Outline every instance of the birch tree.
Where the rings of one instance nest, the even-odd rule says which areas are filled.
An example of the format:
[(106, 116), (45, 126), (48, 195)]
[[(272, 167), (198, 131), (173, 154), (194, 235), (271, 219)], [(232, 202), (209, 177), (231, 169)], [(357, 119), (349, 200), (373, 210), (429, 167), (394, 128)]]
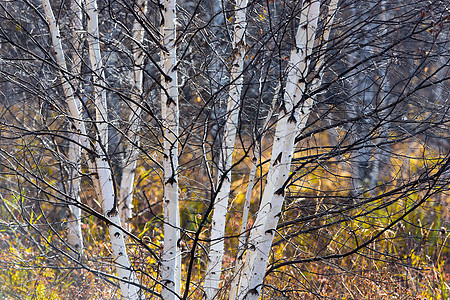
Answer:
[[(75, 131), (71, 136), (70, 140), (75, 141), (69, 144), (69, 161), (73, 164), (70, 169), (69, 195), (71, 199), (74, 199), (77, 204), (81, 203), (80, 192), (81, 180), (80, 176), (81, 170), (81, 150), (79, 138)], [(73, 14), (72, 24), (74, 31), (73, 35), (74, 39), (72, 59), (72, 73), (77, 74), (81, 74), (81, 44), (82, 37), (81, 32), (83, 29), (82, 20), (83, 22), (82, 5), (81, 0), (71, 0), (71, 10)], [(70, 212), (68, 227), (68, 242), (76, 251), (83, 252), (83, 239), (81, 229), (81, 208), (76, 205), (69, 206)], [(76, 88), (79, 84), (75, 79), (71, 85)], [(76, 110), (80, 111), (81, 107)]]
[[(298, 128), (305, 125), (312, 103), (300, 103), (305, 89), (305, 78), (309, 63), (309, 56), (313, 48), (320, 7), (320, 1), (312, 1), (305, 3), (300, 16), (300, 24), (297, 32), (295, 49), (292, 49), (284, 98), (284, 105), (285, 115), (280, 114), (272, 152), (272, 158), (267, 181), (257, 218), (254, 224), (254, 228), (250, 236), (250, 240), (253, 244), (253, 252), (250, 248), (247, 253), (243, 268), (238, 299), (259, 299), (261, 286), (263, 280), (268, 257), (274, 234), (281, 210), (284, 198), (284, 191), (287, 178), (289, 174), (290, 166), (293, 153), (294, 141)], [(301, 109), (307, 112), (300, 116)], [(278, 170), (270, 172), (274, 167)]]
[(87, 20), (87, 28), (89, 47), (89, 54), (93, 76), (96, 113), (97, 141), (95, 148), (98, 156), (96, 161), (100, 187), (95, 188), (101, 192), (97, 194), (101, 199), (103, 210), (112, 223), (109, 227), (109, 232), (114, 259), (117, 266), (116, 269), (118, 277), (124, 280), (120, 283), (122, 295), (126, 298), (133, 299), (137, 298), (139, 290), (134, 285), (137, 281), (127, 254), (123, 232), (121, 229), (121, 224), (117, 204), (117, 197), (114, 190), (112, 174), (107, 158), (108, 140), (108, 118), (106, 92), (102, 85), (104, 85), (103, 65), (100, 50), (99, 35), (98, 12), (97, 4), (96, 0), (86, 1)]
[(163, 158), (164, 176), (164, 248), (162, 257), (161, 276), (163, 284), (162, 297), (165, 299), (175, 299), (180, 290), (181, 284), (181, 256), (179, 240), (180, 236), (179, 228), (180, 224), (178, 193), (178, 134), (179, 120), (178, 97), (177, 55), (176, 40), (176, 0), (165, 0), (162, 4), (163, 12), (161, 25), (162, 43), (164, 48), (161, 53), (161, 66), (162, 70), (161, 81), (161, 111), (164, 135), (163, 136), (164, 160)]
[[(236, 283), (232, 288), (232, 299), (239, 297), (243, 299), (259, 298), (259, 290), (263, 280), (265, 267), (269, 254), (269, 250), (273, 240), (273, 233), (276, 227), (284, 198), (284, 191), (295, 144), (294, 140), (298, 130), (302, 129), (305, 125), (314, 102), (305, 92), (305, 85), (309, 62), (307, 57), (311, 55), (315, 38), (317, 23), (319, 17), (320, 1), (314, 3), (305, 3), (300, 18), (300, 22), (296, 37), (296, 49), (292, 50), (287, 83), (283, 102), (284, 106), (277, 123), (277, 131), (281, 136), (275, 138), (272, 154), (278, 161), (272, 159), (269, 172), (268, 180), (273, 180), (271, 176), (279, 176), (274, 187), (267, 183), (265, 188), (260, 209), (254, 225), (255, 230), (251, 232), (249, 239), (250, 247), (247, 251), (247, 256), (243, 262), (242, 271), (243, 275), (240, 296), (238, 296), (238, 289), (233, 290), (239, 283), (241, 270), (237, 268)], [(325, 22), (325, 27), (322, 40), (327, 43), (335, 15), (338, 1), (330, 1), (328, 9), (328, 16)], [(323, 71), (322, 67), (324, 59), (323, 54), (319, 55), (313, 72), (319, 74), (314, 77), (309, 90), (313, 91), (320, 86)], [(278, 146), (285, 151), (281, 152), (275, 147), (279, 140), (282, 145)], [(283, 129), (279, 130), (279, 126), (286, 126), (285, 132), (281, 133)], [(281, 119), (285, 117), (290, 116), (286, 123)], [(270, 172), (271, 168), (280, 168), (279, 170)], [(266, 203), (263, 199), (269, 199), (270, 196), (271, 202)], [(266, 204), (270, 207), (269, 211), (264, 207)], [(296, 89), (294, 93), (289, 93), (294, 88)], [(299, 103), (304, 96), (304, 103)], [(241, 232), (245, 232), (244, 224)], [(238, 261), (244, 259), (238, 256)], [(251, 175), (255, 171), (252, 167)], [(253, 275), (254, 279), (247, 279)], [(261, 231), (257, 233), (258, 227)], [(277, 166), (281, 161), (281, 166)]]
[(220, 281), (224, 248), (224, 242), (223, 238), (225, 233), (226, 219), (228, 208), (229, 197), (231, 186), (231, 171), (234, 148), (239, 119), (239, 109), (241, 106), (241, 95), (243, 80), (243, 76), (242, 72), (244, 67), (245, 48), (246, 12), (247, 0), (238, 0), (236, 7), (234, 26), (230, 76), (230, 87), (227, 106), (227, 116), (225, 124), (218, 171), (218, 189), (214, 205), (214, 212), (212, 217), (211, 240), (210, 248), (208, 256), (208, 266), (204, 286), (206, 295), (206, 299), (213, 299), (216, 295), (219, 287)]
[(97, 6), (96, 1), (87, 1), (86, 6), (88, 21), (88, 26), (90, 57), (96, 85), (95, 88), (96, 92), (95, 97), (98, 139), (95, 149), (91, 149), (90, 145), (86, 131), (79, 109), (81, 105), (78, 100), (74, 97), (74, 92), (71, 85), (65, 79), (64, 75), (67, 71), (65, 59), (59, 36), (59, 30), (52, 9), (48, 0), (43, 0), (42, 2), (49, 26), (56, 57), (65, 94), (71, 113), (80, 135), (81, 144), (87, 149), (90, 149), (96, 154), (95, 164), (93, 168), (98, 174), (98, 181), (94, 180), (94, 184), (96, 184), (97, 195), (101, 202), (106, 216), (110, 219), (109, 232), (116, 267), (117, 275), (121, 279), (120, 283), (122, 296), (127, 299), (136, 299), (138, 296), (138, 290), (134, 284), (136, 282), (136, 278), (131, 268), (131, 264), (127, 255), (123, 233), (121, 229), (119, 216), (117, 210), (111, 172), (110, 167), (106, 158), (107, 136), (108, 132), (107, 127), (106, 94), (100, 85), (103, 71), (100, 50), (98, 31), (98, 23)]
[(255, 183), (256, 174), (258, 166), (258, 156), (261, 150), (261, 144), (263, 143), (266, 131), (270, 122), (276, 101), (280, 91), (281, 86), (279, 83), (276, 88), (272, 102), (261, 132), (260, 140), (256, 141), (254, 148), (251, 167), (249, 174), (249, 178), (245, 196), (245, 198), (242, 215), (239, 240), (239, 247), (236, 255), (236, 259), (234, 269), (233, 278), (230, 289), (229, 296), (229, 300), (237, 298), (238, 285), (240, 281), (243, 262), (244, 264), (243, 256), (245, 252), (248, 241), (247, 229), (249, 217), (250, 207), (252, 200), (252, 195)]
[(138, 158), (139, 134), (141, 115), (141, 98), (143, 95), (143, 68), (144, 54), (141, 49), (144, 38), (144, 31), (141, 22), (147, 11), (147, 0), (142, 0), (137, 2), (137, 17), (133, 24), (132, 35), (133, 42), (132, 49), (134, 64), (133, 70), (134, 78), (134, 85), (131, 97), (132, 103), (131, 103), (129, 119), (128, 118), (129, 133), (127, 137), (130, 142), (128, 143), (125, 156), (123, 162), (122, 178), (120, 184), (119, 198), (121, 221), (124, 226), (132, 216), (132, 212), (133, 204), (132, 205), (135, 173)]

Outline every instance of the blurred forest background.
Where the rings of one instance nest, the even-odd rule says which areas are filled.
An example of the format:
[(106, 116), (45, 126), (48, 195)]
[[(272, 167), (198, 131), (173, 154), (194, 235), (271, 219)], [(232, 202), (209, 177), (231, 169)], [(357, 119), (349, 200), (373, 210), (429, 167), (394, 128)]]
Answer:
[[(293, 116), (299, 120), (292, 140), (294, 147), (281, 188), (282, 202), (272, 233), (271, 247), (261, 285), (257, 286), (260, 299), (450, 299), (449, 231), (450, 227), (450, 1), (369, 0), (313, 1), (281, 0), (176, 0), (176, 18), (166, 17), (168, 1), (126, 0), (98, 1), (98, 32), (89, 29), (91, 0), (49, 1), (59, 33), (55, 34), (44, 0), (0, 0), (0, 299), (119, 299), (127, 280), (139, 288), (140, 299), (164, 298), (168, 282), (161, 272), (169, 228), (175, 228), (175, 242), (180, 263), (179, 288), (174, 299), (202, 299), (207, 288), (205, 281), (213, 245), (224, 242), (219, 289), (212, 288), (214, 299), (231, 299), (240, 261), (258, 248), (251, 237), (258, 214), (263, 215), (262, 199), (271, 170), (282, 157), (273, 157), (277, 124)], [(296, 105), (286, 105), (295, 49), (306, 63), (297, 83), (304, 87)], [(227, 195), (225, 230), (219, 239), (211, 239), (213, 219), (221, 191)], [(113, 208), (105, 209), (105, 190), (99, 191), (98, 174), (107, 169), (110, 173)], [(164, 203), (172, 187), (177, 194), (179, 223), (172, 222)], [(130, 265), (121, 265), (111, 239), (123, 239)], [(310, 28), (311, 19), (302, 24), (302, 15), (315, 3), (321, 3), (316, 26)], [(297, 28), (313, 34), (309, 49), (298, 49)], [(172, 20), (176, 29), (176, 38), (166, 45), (164, 30)], [(174, 64), (165, 70), (162, 57), (176, 48)], [(236, 41), (240, 17), (245, 38)], [(235, 128), (235, 143), (227, 144), (230, 128)], [(229, 97), (238, 86), (238, 101), (230, 102)], [(116, 274), (121, 269), (131, 271), (128, 279)], [(58, 38), (63, 55), (56, 53)], [(224, 162), (231, 152), (232, 164)], [(79, 104), (74, 111), (70, 99)], [(118, 211), (120, 222), (112, 219)], [(101, 60), (91, 59), (101, 52)], [(98, 44), (99, 52), (89, 49)]]

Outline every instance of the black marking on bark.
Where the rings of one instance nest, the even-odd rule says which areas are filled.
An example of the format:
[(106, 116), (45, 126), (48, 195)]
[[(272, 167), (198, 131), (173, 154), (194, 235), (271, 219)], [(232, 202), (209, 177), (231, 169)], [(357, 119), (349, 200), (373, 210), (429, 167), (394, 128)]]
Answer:
[(305, 105), (304, 101), (305, 102), (303, 98), (302, 101), (300, 108), (301, 115), (302, 115), (306, 114), (304, 112), (304, 103)]
[(270, 230), (265, 231), (265, 234), (271, 234), (272, 236), (273, 232), (273, 229), (268, 229)]
[(259, 295), (259, 293), (256, 288), (252, 288), (254, 289), (250, 289), (248, 292), (248, 294), (257, 295)]
[(124, 253), (120, 252), (119, 251), (118, 256), (122, 256), (123, 254)]
[(303, 76), (299, 78), (298, 82), (299, 84), (302, 83), (306, 83), (306, 81), (305, 76), (304, 78)]
[(167, 74), (163, 74), (165, 82), (168, 83), (172, 82), (172, 78), (168, 75)]
[(284, 186), (280, 188), (276, 191), (275, 192), (274, 194), (276, 195), (280, 195), (284, 197), (285, 192), (284, 187)]
[(281, 151), (275, 160), (273, 165), (275, 166), (279, 163), (281, 163), (282, 156), (282, 152)]
[(230, 180), (228, 176), (229, 175), (223, 174), (222, 174), (220, 178), (221, 181), (226, 180), (230, 182)]
[(168, 286), (174, 284), (174, 282), (168, 279), (165, 279), (160, 281), (164, 284), (162, 285), (167, 285)]
[(255, 157), (253, 157), (252, 162), (256, 163), (257, 162), (257, 158)]
[(280, 106), (280, 112), (284, 112), (286, 115), (287, 112), (286, 107), (284, 101), (283, 101)]
[(168, 97), (166, 105), (168, 107), (170, 107), (171, 104), (176, 105), (176, 103), (172, 97)]
[(297, 121), (294, 115), (295, 114), (291, 114), (287, 121), (289, 122), (287, 123), (296, 123)]
[(172, 185), (176, 183), (177, 182), (174, 176), (172, 176), (169, 178), (168, 179), (165, 184), (167, 185), (168, 184)]
[(117, 239), (118, 238), (120, 237), (120, 232), (115, 232), (114, 235)]
[(115, 203), (114, 202), (114, 207), (109, 211), (106, 213), (108, 217), (112, 217), (117, 215), (118, 213), (118, 211), (117, 211)]
[[(161, 45), (159, 46), (162, 51), (166, 54), (170, 53), (169, 52), (169, 50), (163, 45)], [(164, 77), (168, 77), (168, 75), (164, 74), (163, 75)]]

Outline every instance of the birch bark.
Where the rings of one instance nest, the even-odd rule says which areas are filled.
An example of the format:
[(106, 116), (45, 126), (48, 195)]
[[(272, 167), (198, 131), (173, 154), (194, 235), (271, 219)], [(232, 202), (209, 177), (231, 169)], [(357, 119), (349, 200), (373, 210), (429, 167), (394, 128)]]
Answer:
[[(129, 142), (126, 149), (126, 153), (123, 162), (123, 168), (119, 191), (119, 208), (122, 224), (127, 227), (128, 220), (132, 217), (133, 204), (132, 206), (134, 181), (135, 177), (135, 171), (139, 154), (138, 147), (140, 141), (140, 137), (138, 133), (140, 128), (140, 124), (141, 108), (140, 103), (143, 90), (143, 65), (144, 55), (140, 47), (144, 39), (144, 30), (138, 19), (134, 21), (132, 34), (134, 43), (132, 49), (134, 64), (134, 84), (133, 91), (131, 95), (132, 104), (130, 109), (128, 138)], [(139, 17), (145, 16), (147, 9), (147, 0), (140, 0), (137, 4)]]
[(266, 266), (277, 222), (280, 216), (284, 197), (285, 184), (289, 173), (293, 152), (295, 138), (298, 128), (305, 126), (313, 100), (309, 99), (304, 103), (300, 103), (305, 90), (305, 79), (309, 63), (309, 56), (312, 50), (319, 15), (320, 1), (313, 0), (305, 3), (301, 13), (299, 26), (296, 37), (296, 48), (291, 51), (290, 62), (284, 98), (284, 115), (280, 114), (282, 118), (277, 126), (272, 155), (279, 153), (275, 160), (271, 161), (268, 178), (268, 182), (264, 190), (260, 211), (255, 222), (254, 229), (251, 233), (250, 240), (255, 244), (248, 251), (244, 264), (238, 299), (259, 299)]
[[(299, 110), (298, 103), (294, 105), (294, 110), (287, 123), (286, 137), (285, 144), (280, 166), (278, 182), (272, 196), (272, 206), (264, 225), (264, 236), (257, 242), (255, 255), (251, 257), (253, 266), (252, 270), (254, 275), (249, 283), (250, 289), (246, 299), (258, 299), (264, 277), (264, 273), (277, 224), (280, 216), (284, 198), (285, 187), (291, 164), (294, 147), (295, 137), (299, 129), (303, 129), (306, 125), (314, 100), (308, 96)], [(306, 61), (305, 65), (300, 64), (300, 69), (303, 74), (308, 70), (309, 61), (308, 57), (311, 53), (319, 15), (320, 1), (309, 4), (306, 23), (310, 32), (306, 34), (306, 55), (302, 60)], [(337, 7), (337, 0), (332, 0), (329, 5), (328, 24), (332, 24)], [(319, 56), (315, 71), (317, 73), (321, 69), (324, 60), (323, 56)], [(299, 95), (303, 95), (305, 91), (305, 84), (299, 83), (296, 91)], [(322, 74), (312, 83), (312, 89), (319, 87), (321, 82)], [(324, 30), (324, 42), (328, 41), (331, 26)]]
[(224, 237), (230, 189), (231, 189), (231, 174), (232, 160), (239, 119), (239, 112), (241, 105), (240, 101), (243, 81), (243, 72), (245, 52), (245, 37), (247, 0), (238, 0), (236, 4), (234, 31), (232, 57), (230, 77), (230, 87), (227, 106), (227, 117), (224, 130), (218, 174), (218, 181), (222, 181), (221, 187), (217, 192), (215, 199), (212, 221), (210, 249), (208, 256), (208, 262), (204, 287), (206, 299), (214, 299), (218, 291), (222, 269), (222, 263), (224, 251)]
[[(112, 184), (111, 172), (108, 164), (104, 159), (104, 155), (97, 155), (94, 161), (88, 160), (90, 163), (90, 169), (97, 171), (99, 178), (93, 180), (96, 186), (97, 195), (102, 197), (101, 201), (105, 213), (112, 223), (120, 227), (110, 225), (109, 230), (114, 259), (116, 267), (117, 275), (120, 279), (128, 281), (126, 282), (120, 281), (121, 293), (125, 299), (138, 299), (138, 290), (135, 285), (128, 282), (136, 282), (135, 276), (131, 269), (131, 265), (126, 252), (124, 238), (120, 226), (120, 221), (114, 207), (114, 190)], [(65, 78), (67, 71), (67, 67), (61, 43), (59, 30), (49, 0), (41, 0), (49, 26), (53, 46), (66, 99), (73, 121), (78, 132), (80, 143), (84, 147), (95, 153), (88, 138), (85, 126), (80, 114), (81, 102), (74, 96), (74, 92), (71, 85)], [(87, 5), (87, 9), (90, 13), (89, 17), (93, 18), (89, 22), (98, 22), (96, 15), (96, 3), (91, 1)], [(99, 44), (97, 46), (99, 51)], [(93, 24), (91, 23), (91, 29)]]
[(87, 27), (89, 47), (89, 55), (93, 75), (96, 118), (98, 140), (95, 145), (97, 170), (100, 185), (97, 189), (101, 194), (101, 202), (104, 212), (112, 223), (109, 227), (109, 233), (114, 260), (116, 267), (117, 276), (126, 281), (120, 281), (120, 288), (123, 297), (127, 299), (137, 299), (139, 296), (139, 290), (133, 283), (137, 282), (136, 276), (132, 270), (132, 267), (126, 251), (125, 238), (122, 231), (119, 215), (117, 211), (116, 195), (114, 190), (112, 174), (108, 161), (108, 117), (106, 95), (106, 90), (102, 87), (104, 84), (104, 72), (100, 49), (100, 44), (98, 26), (98, 9), (96, 0), (86, 0), (87, 23)]
[(229, 296), (229, 300), (236, 300), (237, 295), (244, 258), (245, 249), (247, 245), (247, 229), (248, 217), (251, 203), (251, 199), (255, 181), (258, 162), (257, 156), (259, 155), (261, 147), (263, 143), (266, 131), (273, 114), (273, 110), (281, 87), (280, 81), (276, 88), (270, 109), (268, 113), (264, 124), (261, 130), (261, 135), (258, 141), (255, 142), (251, 168), (249, 175), (249, 181), (246, 192), (242, 216), (242, 220), (239, 238), (239, 246), (235, 262), (233, 278), (230, 288)]
[[(81, 168), (80, 164), (81, 158), (81, 148), (79, 144), (79, 135), (75, 133), (71, 133), (68, 156), (71, 164), (69, 168), (69, 193), (70, 199), (74, 199), (76, 203), (80, 203), (80, 172)], [(73, 44), (72, 63), (72, 74), (81, 74), (81, 32), (83, 28), (82, 23), (83, 14), (81, 8), (81, 0), (72, 0), (71, 3), (72, 20), (73, 36), (74, 40)], [(73, 248), (75, 250), (74, 255), (77, 256), (83, 251), (83, 241), (81, 229), (81, 208), (76, 205), (69, 205), (70, 212), (68, 226), (68, 242)], [(77, 80), (72, 80), (72, 86), (76, 87), (80, 85)], [(78, 108), (79, 111), (82, 108)]]
[(94, 148), (97, 155), (95, 160), (97, 169), (98, 181), (93, 181), (101, 186), (96, 187), (104, 213), (112, 223), (109, 227), (109, 234), (113, 256), (116, 267), (117, 276), (125, 281), (120, 281), (121, 294), (126, 299), (135, 299), (139, 298), (139, 290), (134, 283), (137, 283), (137, 279), (134, 273), (128, 256), (126, 251), (125, 238), (121, 229), (121, 224), (117, 209), (116, 196), (113, 184), (112, 172), (108, 160), (108, 118), (107, 111), (106, 90), (102, 87), (104, 83), (103, 67), (100, 49), (98, 19), (98, 10), (96, 0), (87, 0), (86, 3), (89, 54), (93, 76), (94, 88), (94, 100), (96, 111), (96, 122), (98, 138)]
[[(69, 172), (69, 198), (76, 203), (81, 203), (80, 194), (80, 166), (81, 148), (75, 143), (79, 142), (79, 136), (75, 133), (71, 133), (70, 141), (74, 141), (69, 143), (69, 159), (70, 163)], [(69, 205), (70, 212), (68, 225), (67, 226), (67, 240), (74, 250), (73, 253), (74, 257), (78, 257), (83, 251), (83, 241), (81, 227), (81, 208), (76, 205)]]
[(163, 73), (161, 77), (161, 100), (162, 122), (164, 130), (164, 157), (163, 161), (164, 175), (164, 246), (162, 258), (161, 273), (161, 277), (163, 284), (161, 293), (164, 300), (175, 300), (180, 291), (181, 283), (181, 253), (179, 245), (180, 233), (179, 229), (180, 225), (178, 194), (178, 134), (179, 120), (178, 97), (178, 82), (176, 66), (177, 65), (176, 48), (175, 42), (176, 38), (176, 0), (163, 0), (162, 5), (164, 11), (161, 28), (161, 32), (165, 49), (161, 53), (161, 61)]
[[(71, 164), (69, 168), (69, 196), (71, 200), (77, 203), (81, 203), (80, 196), (80, 164), (81, 148), (75, 143), (79, 142), (79, 136), (75, 133), (71, 133), (70, 141), (74, 141), (69, 143), (69, 160)], [(81, 227), (81, 208), (76, 205), (69, 205), (70, 212), (68, 225), (67, 226), (67, 242), (72, 246), (74, 257), (76, 257), (83, 252), (83, 241)]]
[(43, 7), (49, 26), (54, 52), (59, 69), (59, 74), (61, 78), (63, 89), (72, 119), (80, 137), (80, 143), (88, 149), (90, 148), (85, 126), (82, 120), (80, 109), (82, 106), (80, 100), (74, 97), (74, 92), (72, 86), (66, 78), (67, 70), (66, 62), (63, 51), (58, 27), (52, 9), (48, 0), (42, 0)]
[(121, 223), (117, 209), (116, 196), (113, 184), (112, 172), (108, 162), (108, 118), (107, 111), (106, 90), (102, 87), (104, 84), (104, 72), (100, 49), (97, 0), (86, 0), (87, 26), (89, 50), (89, 54), (93, 76), (94, 88), (94, 101), (96, 109), (96, 122), (98, 138), (95, 148), (97, 156), (95, 158), (100, 187), (95, 188), (99, 191), (103, 211), (112, 223), (109, 227), (109, 233), (114, 260), (116, 267), (117, 276), (125, 281), (120, 281), (121, 294), (126, 299), (137, 299), (139, 296), (139, 290), (134, 283), (137, 283), (137, 279), (134, 273), (128, 256), (126, 250), (125, 239), (121, 227)]

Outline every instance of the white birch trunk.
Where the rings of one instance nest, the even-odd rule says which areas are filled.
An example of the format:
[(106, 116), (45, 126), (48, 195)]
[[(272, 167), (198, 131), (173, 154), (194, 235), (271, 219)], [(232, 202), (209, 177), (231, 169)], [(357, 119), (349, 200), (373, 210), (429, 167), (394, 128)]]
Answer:
[[(89, 55), (94, 86), (94, 99), (96, 115), (96, 125), (98, 132), (98, 142), (96, 144), (98, 150), (97, 154), (106, 158), (108, 145), (108, 122), (107, 107), (106, 90), (102, 87), (104, 84), (104, 70), (101, 55), (99, 37), (97, 0), (86, 0), (87, 23), (87, 27), (89, 50)], [(103, 149), (100, 146), (102, 143)]]
[[(143, 86), (143, 64), (144, 56), (140, 46), (143, 42), (144, 36), (144, 30), (137, 19), (134, 21), (132, 34), (134, 43), (132, 49), (134, 64), (134, 87), (131, 96), (132, 101), (129, 119), (129, 126), (128, 138), (130, 142), (127, 146), (123, 165), (122, 176), (120, 184), (119, 197), (119, 208), (122, 224), (127, 227), (128, 221), (132, 216), (133, 205), (132, 204), (135, 173), (139, 151), (137, 146), (139, 145), (140, 139), (138, 132), (140, 128), (140, 119), (141, 111), (140, 104)], [(147, 10), (147, 0), (140, 0), (138, 3), (138, 16), (143, 17)]]
[(98, 18), (98, 10), (96, 0), (86, 0), (87, 22), (87, 28), (89, 48), (89, 54), (93, 76), (94, 88), (94, 100), (96, 111), (96, 123), (98, 136), (98, 140), (95, 146), (97, 172), (100, 186), (95, 188), (100, 199), (104, 213), (112, 223), (109, 227), (109, 233), (114, 261), (116, 266), (117, 277), (126, 281), (120, 281), (121, 294), (126, 299), (139, 299), (139, 289), (132, 283), (137, 283), (137, 279), (134, 273), (128, 256), (126, 251), (125, 238), (121, 229), (121, 223), (117, 209), (116, 196), (114, 188), (112, 174), (110, 166), (108, 162), (108, 121), (107, 108), (106, 91), (103, 87), (104, 81), (103, 67), (100, 49)]
[(175, 300), (180, 292), (181, 282), (181, 253), (179, 245), (180, 233), (179, 229), (180, 225), (178, 194), (178, 133), (179, 121), (178, 98), (178, 84), (177, 71), (174, 67), (177, 65), (176, 48), (175, 42), (176, 38), (176, 0), (164, 0), (162, 4), (164, 12), (161, 28), (161, 32), (163, 39), (163, 45), (168, 51), (161, 51), (161, 67), (164, 73), (161, 77), (161, 82), (162, 88), (161, 92), (162, 122), (164, 130), (164, 159), (163, 163), (164, 173), (164, 246), (161, 265), (161, 280), (163, 284), (161, 293), (164, 300)]
[(325, 61), (325, 55), (327, 48), (330, 34), (331, 30), (337, 10), (338, 0), (331, 0), (329, 4), (326, 22), (325, 23), (325, 27), (322, 36), (323, 45), (322, 46), (314, 68), (314, 73), (317, 74), (314, 78), (309, 89), (310, 91), (314, 91), (321, 86), (324, 72), (323, 66)]
[(261, 136), (259, 140), (255, 142), (251, 168), (249, 175), (249, 182), (247, 188), (243, 209), (242, 220), (239, 239), (239, 245), (236, 257), (233, 278), (230, 288), (229, 296), (229, 300), (236, 300), (237, 295), (244, 258), (245, 247), (247, 246), (247, 226), (252, 194), (254, 186), (254, 183), (256, 176), (258, 161), (257, 156), (260, 152), (261, 146), (263, 143), (266, 131), (273, 114), (273, 110), (281, 87), (280, 81), (275, 90), (271, 106), (261, 131)]
[[(96, 186), (96, 192), (100, 197), (105, 214), (112, 222), (120, 227), (109, 226), (109, 230), (114, 259), (117, 275), (120, 279), (133, 282), (137, 282), (134, 274), (131, 269), (131, 264), (127, 256), (124, 239), (120, 226), (120, 220), (114, 208), (114, 191), (112, 183), (112, 175), (108, 163), (99, 154), (92, 163), (89, 158), (90, 165), (90, 169), (97, 170), (98, 175), (98, 179), (93, 179)], [(80, 140), (80, 144), (88, 149), (93, 150), (87, 135), (85, 125), (80, 115), (81, 102), (74, 95), (72, 87), (65, 78), (67, 67), (61, 43), (59, 31), (49, 0), (42, 0), (43, 6), (49, 26), (53, 46), (58, 66), (63, 88), (68, 106)], [(138, 290), (135, 285), (120, 281), (121, 290), (122, 296), (126, 299), (138, 299)], [(87, 5), (91, 13), (92, 17), (95, 17), (94, 21), (97, 21), (96, 14), (96, 1)]]
[(240, 281), (240, 277), (243, 261), (243, 254), (244, 254), (247, 237), (246, 231), (247, 229), (248, 216), (251, 202), (251, 196), (253, 191), (257, 168), (257, 160), (256, 156), (259, 151), (258, 145), (255, 145), (254, 158), (253, 156), (251, 169), (249, 175), (249, 181), (246, 192), (243, 210), (242, 222), (240, 231), (238, 251), (236, 256), (234, 270), (234, 276), (230, 288), (229, 296), (228, 300), (232, 300), (236, 299), (238, 290), (238, 285)]
[(281, 156), (277, 157), (276, 164), (271, 164), (270, 169), (276, 168), (275, 176), (267, 179), (273, 180), (272, 184), (267, 184), (263, 194), (262, 205), (260, 209), (264, 209), (264, 213), (257, 216), (255, 227), (250, 236), (254, 248), (249, 249), (244, 264), (238, 299), (259, 299), (261, 288), (275, 230), (279, 219), (284, 198), (285, 184), (289, 175), (294, 146), (294, 142), (298, 128), (304, 127), (307, 121), (312, 103), (311, 98), (299, 105), (305, 90), (305, 79), (308, 68), (310, 54), (313, 46), (319, 15), (320, 1), (313, 1), (304, 4), (301, 15), (299, 28), (296, 37), (296, 49), (292, 50), (284, 99), (285, 107), (294, 109), (286, 112), (290, 117), (282, 123), (284, 128), (279, 128), (283, 135), (276, 136), (273, 148), (282, 149)]
[[(79, 140), (79, 135), (75, 133), (71, 133), (71, 136), (69, 146), (69, 159), (70, 163), (69, 174), (69, 195), (71, 200), (77, 203), (81, 203), (80, 196), (80, 166), (81, 150), (80, 146), (76, 144)], [(83, 241), (81, 227), (81, 208), (76, 205), (69, 205), (70, 214), (67, 226), (67, 240), (74, 250), (74, 257), (76, 257), (83, 252)]]
[[(79, 144), (79, 135), (72, 132), (69, 145), (69, 160), (71, 164), (69, 171), (69, 194), (70, 198), (75, 200), (76, 203), (80, 203), (80, 171), (81, 167), (80, 163), (81, 159), (81, 148)], [(72, 73), (77, 75), (81, 73), (81, 32), (83, 28), (82, 23), (82, 19), (81, 0), (71, 0), (72, 23), (72, 27), (74, 31), (73, 36), (74, 40), (73, 44), (72, 65)], [(69, 209), (70, 213), (67, 228), (68, 235), (67, 240), (69, 244), (73, 247), (75, 257), (82, 253), (83, 249), (83, 241), (81, 229), (81, 208), (76, 205), (69, 205)], [(71, 86), (77, 86), (80, 84), (74, 79)]]
[(63, 90), (64, 92), (71, 116), (80, 137), (80, 142), (84, 147), (90, 148), (89, 143), (84, 124), (81, 117), (80, 109), (82, 106), (80, 100), (74, 97), (74, 92), (71, 85), (66, 78), (67, 69), (66, 62), (63, 51), (58, 27), (54, 16), (53, 11), (50, 5), (49, 0), (42, 0), (43, 6), (48, 23), (50, 31), (51, 37), (52, 42), (55, 53), (54, 52), (59, 69), (59, 73), (61, 78)]
[(232, 62), (230, 78), (230, 87), (227, 108), (227, 117), (225, 125), (218, 174), (218, 182), (222, 181), (221, 187), (217, 192), (215, 199), (213, 216), (210, 240), (211, 239), (208, 257), (208, 262), (204, 287), (206, 299), (214, 299), (218, 291), (222, 269), (222, 263), (224, 251), (224, 238), (226, 221), (226, 217), (228, 210), (229, 195), (231, 187), (231, 174), (232, 160), (236, 135), (239, 119), (239, 112), (241, 105), (240, 101), (242, 88), (245, 51), (246, 8), (247, 6), (247, 0), (237, 0), (236, 7), (234, 29), (233, 48), (232, 53), (235, 55)]

